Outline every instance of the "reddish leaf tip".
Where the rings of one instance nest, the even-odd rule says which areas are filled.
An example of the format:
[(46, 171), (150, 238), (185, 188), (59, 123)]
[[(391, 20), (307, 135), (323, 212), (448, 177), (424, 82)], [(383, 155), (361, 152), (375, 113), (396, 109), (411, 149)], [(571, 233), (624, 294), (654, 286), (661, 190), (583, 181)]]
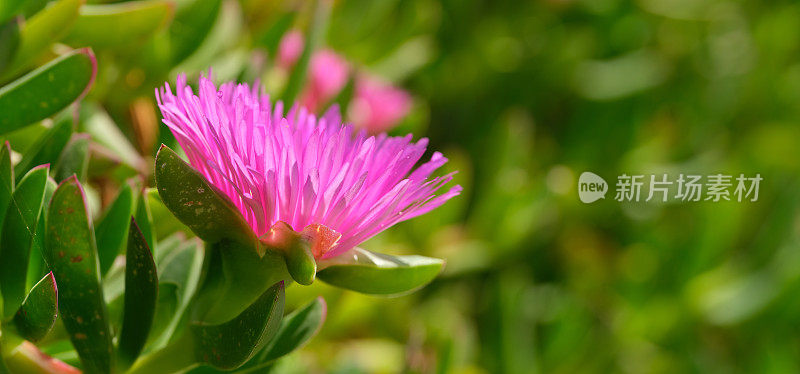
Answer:
[(58, 287), (52, 271), (50, 271), (47, 276), (49, 277), (52, 286), (54, 291), (55, 297), (55, 302), (56, 310), (58, 310)]
[(86, 55), (89, 59), (91, 64), (92, 70), (91, 76), (83, 92), (81, 93), (76, 101), (82, 99), (89, 91), (92, 87), (95, 81), (97, 74), (98, 66), (96, 57), (93, 51), (90, 47), (86, 47), (77, 50), (78, 53)]

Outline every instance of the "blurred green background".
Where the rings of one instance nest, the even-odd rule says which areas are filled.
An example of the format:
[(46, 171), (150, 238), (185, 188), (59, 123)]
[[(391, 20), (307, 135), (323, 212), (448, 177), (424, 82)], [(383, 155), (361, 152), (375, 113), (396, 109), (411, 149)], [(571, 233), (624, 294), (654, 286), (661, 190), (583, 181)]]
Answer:
[[(794, 321), (800, 310), (800, 254), (798, 246), (798, 104), (800, 100), (800, 3), (788, 2), (661, 0), (552, 0), (548, 1), (343, 1), (335, 8), (328, 44), (355, 60), (392, 74), (415, 95), (427, 137), (453, 159), (466, 193), (434, 214), (399, 226), (367, 247), (425, 251), (448, 259), (448, 267), (439, 281), (408, 298), (376, 302), (345, 293), (331, 308), (331, 321), (306, 354), (363, 368), (363, 351), (384, 346), (412, 372), (565, 373), (800, 372), (800, 339)], [(720, 174), (763, 176), (758, 202), (620, 203), (612, 199), (617, 174)], [(584, 171), (596, 172), (612, 184), (608, 198), (586, 206), (577, 200), (577, 178)], [(359, 336), (382, 339), (381, 345), (364, 345)], [(315, 346), (336, 352), (331, 356), (313, 354)], [(327, 339), (340, 339), (342, 346), (330, 345)]]
[[(410, 114), (392, 133), (430, 137), (431, 147), (452, 159), (445, 169), (459, 171), (456, 180), (466, 191), (431, 214), (400, 224), (364, 245), (371, 250), (402, 254), (419, 253), (448, 259), (446, 270), (433, 284), (412, 295), (392, 299), (363, 296), (317, 283), (310, 287), (292, 286), (287, 294), (290, 309), (322, 294), (329, 303), (328, 321), (312, 343), (280, 364), (280, 372), (391, 373), (677, 373), (800, 372), (800, 329), (795, 324), (800, 305), (800, 249), (798, 245), (798, 148), (800, 144), (800, 4), (791, 1), (651, 0), (548, 0), (526, 1), (343, 0), (332, 2), (322, 46), (331, 47), (360, 69), (376, 74), (409, 91), (415, 100)], [(175, 144), (154, 105), (153, 89), (185, 72), (193, 79), (211, 66), (218, 81), (259, 79), (277, 96), (290, 78), (275, 73), (270, 62), (283, 32), (293, 27), (307, 35), (320, 26), (313, 2), (250, 0), (179, 0), (162, 18), (130, 19), (119, 28), (143, 30), (121, 41), (121, 33), (69, 34), (61, 43), (74, 47), (93, 46), (99, 65), (97, 81), (81, 107), (81, 130), (100, 138), (111, 133), (128, 138), (127, 149), (113, 139), (94, 149), (89, 169), (90, 193), (98, 213), (127, 176), (151, 173), (152, 158), (159, 143)], [(587, 205), (577, 200), (577, 178), (584, 171), (592, 171), (614, 184), (619, 174), (761, 174), (758, 202), (616, 202), (611, 191), (606, 199)], [(9, 136), (17, 151), (45, 128), (39, 125)]]

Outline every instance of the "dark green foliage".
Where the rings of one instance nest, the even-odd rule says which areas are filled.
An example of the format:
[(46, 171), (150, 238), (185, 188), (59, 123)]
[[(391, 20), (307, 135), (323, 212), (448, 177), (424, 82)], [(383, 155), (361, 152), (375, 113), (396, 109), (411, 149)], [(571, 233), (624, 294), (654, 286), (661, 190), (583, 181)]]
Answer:
[(111, 371), (114, 365), (112, 339), (107, 318), (106, 308), (100, 283), (97, 254), (92, 223), (87, 210), (83, 189), (74, 175), (62, 182), (53, 195), (49, 209), (44, 257), (60, 287), (59, 298), (59, 310), (61, 318), (86, 372), (91, 373), (106, 373)]
[(58, 314), (58, 295), (57, 286), (52, 273), (49, 273), (36, 284), (27, 295), (24, 301), (14, 316), (14, 323), (21, 336), (27, 340), (35, 342), (45, 337), (54, 325)]
[(126, 255), (125, 288), (123, 320), (118, 346), (118, 353), (123, 364), (131, 365), (142, 351), (151, 329), (156, 306), (158, 287), (158, 275), (152, 253), (144, 236), (133, 218), (131, 216)]
[(96, 59), (89, 48), (69, 53), (60, 57), (7, 85), (0, 88), (0, 108), (4, 108), (4, 114), (0, 119), (0, 134), (4, 134), (44, 119), (60, 111), (78, 98), (87, 91), (93, 80), (96, 72)]
[(6, 212), (0, 237), (0, 288), (4, 301), (4, 312), (3, 319), (7, 319), (14, 314), (23, 301), (27, 292), (26, 285), (28, 264), (30, 256), (30, 250), (36, 235), (37, 224), (43, 202), (47, 180), (48, 167), (42, 166), (33, 169), (25, 175), (17, 186), (12, 196)]

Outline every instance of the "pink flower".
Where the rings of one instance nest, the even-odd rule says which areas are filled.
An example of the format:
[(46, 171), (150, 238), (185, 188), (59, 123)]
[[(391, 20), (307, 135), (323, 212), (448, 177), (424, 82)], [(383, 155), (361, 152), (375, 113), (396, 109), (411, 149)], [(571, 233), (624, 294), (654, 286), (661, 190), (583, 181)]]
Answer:
[(277, 61), (278, 66), (284, 69), (289, 69), (295, 64), (301, 55), (304, 47), (304, 40), (301, 32), (297, 30), (292, 30), (285, 35), (281, 40), (278, 48)]
[(322, 110), (321, 106), (326, 104), (338, 94), (343, 89), (347, 82), (350, 69), (346, 60), (331, 50), (324, 49), (317, 52), (311, 57), (310, 68), (307, 85), (301, 99), (301, 104), (312, 111)]
[(356, 82), (355, 95), (348, 113), (350, 118), (356, 127), (366, 129), (369, 133), (374, 134), (388, 131), (398, 124), (400, 120), (407, 115), (411, 108), (412, 98), (407, 92), (380, 81), (377, 78), (362, 74)]
[(257, 85), (226, 83), (217, 88), (208, 78), (200, 77), (197, 96), (186, 84), (186, 76), (180, 75), (174, 95), (167, 84), (155, 94), (165, 122), (172, 131), (194, 167), (231, 199), (259, 237), (267, 234), (273, 225), (285, 222), (295, 231), (320, 232), (324, 246), (315, 245), (313, 252), (317, 258), (329, 258), (345, 252), (396, 223), (427, 213), (460, 193), (461, 187), (457, 185), (439, 196), (434, 195), (444, 185), (452, 180), (452, 173), (438, 177), (429, 177), (448, 160), (440, 153), (434, 152), (430, 161), (413, 168), (426, 150), (427, 138), (412, 143), (412, 136), (390, 137), (384, 134), (368, 137), (364, 131), (356, 133), (352, 125), (343, 125), (337, 108), (333, 108), (319, 119), (305, 109), (294, 107), (285, 115), (282, 102), (272, 103)]

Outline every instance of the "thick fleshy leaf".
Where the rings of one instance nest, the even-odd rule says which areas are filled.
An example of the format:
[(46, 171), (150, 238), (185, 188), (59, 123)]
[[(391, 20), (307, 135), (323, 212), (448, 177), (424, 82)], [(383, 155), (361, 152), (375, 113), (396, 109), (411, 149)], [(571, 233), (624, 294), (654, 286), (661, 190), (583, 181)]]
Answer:
[[(25, 19), (29, 19), (40, 11), (45, 8), (45, 7), (49, 1), (47, 0), (22, 0), (22, 4), (18, 7), (17, 12), (18, 15), (22, 15)], [(11, 0), (14, 1), (19, 1), (17, 0)]]
[(130, 217), (134, 214), (134, 210), (136, 205), (136, 197), (134, 193), (134, 189), (138, 190), (138, 187), (133, 187), (134, 181), (129, 181), (122, 186), (115, 200), (110, 206), (98, 224), (95, 231), (96, 236), (100, 269), (100, 274), (105, 274), (110, 268), (118, 254), (122, 253), (122, 249), (126, 242), (128, 234)]
[(0, 119), (0, 135), (44, 119), (58, 112), (81, 97), (90, 88), (96, 73), (96, 60), (90, 49), (81, 49), (66, 54), (57, 58), (0, 89), (0, 108), (4, 108), (4, 112)]
[(140, 189), (137, 193), (137, 204), (134, 216), (143, 235), (149, 247), (154, 251), (156, 251), (154, 239), (154, 224), (151, 213), (148, 200), (145, 195), (146, 193), (146, 189)]
[(212, 324), (218, 324), (235, 317), (261, 296), (263, 292), (277, 282), (290, 279), (283, 256), (278, 252), (270, 250), (260, 257), (256, 253), (237, 243), (225, 240), (206, 247), (206, 256), (210, 256), (209, 262), (211, 266), (204, 270), (204, 279), (193, 309), (194, 320)]
[(18, 153), (23, 154), (27, 153), (28, 149), (45, 133), (52, 127), (52, 122), (48, 122), (42, 121), (29, 126), (18, 129), (7, 134), (2, 135), (3, 140), (13, 144), (13, 150)]
[(294, 67), (290, 75), (285, 89), (282, 96), (283, 102), (290, 103), (294, 101), (304, 86), (307, 78), (307, 70), (313, 53), (324, 40), (327, 30), (331, 4), (327, 1), (314, 1), (315, 7), (313, 20), (310, 24), (311, 28), (308, 33), (308, 38), (303, 51), (298, 61)]
[(129, 48), (133, 44), (141, 42), (155, 33), (165, 24), (172, 14), (173, 8), (172, 4), (166, 1), (156, 0), (140, 1), (112, 4), (97, 4), (85, 5), (80, 8), (79, 15), (65, 41), (71, 45), (121, 49)]
[[(79, 9), (85, 0), (58, 0), (45, 9), (39, 12), (27, 21), (21, 31), (19, 49), (7, 70), (0, 77), (0, 81), (5, 81), (25, 71), (34, 59), (38, 57), (49, 47), (68, 33), (71, 26), (77, 18)], [(35, 3), (29, 0), (25, 3)]]
[(142, 374), (184, 372), (189, 369), (196, 368), (198, 364), (210, 365), (218, 369), (229, 370), (239, 367), (249, 359), (271, 339), (280, 327), (284, 306), (284, 283), (279, 282), (266, 290), (256, 301), (232, 319), (220, 324), (206, 324), (193, 321), (188, 327), (188, 331), (178, 339), (167, 346), (139, 360), (129, 372), (129, 374)]
[[(8, 374), (11, 372), (10, 371), (7, 365), (6, 365), (4, 357), (0, 354), (0, 374)], [(4, 342), (0, 341), (0, 352), (4, 352), (3, 343)], [(0, 300), (0, 313), (2, 312), (2, 308), (1, 306), (2, 302), (1, 297)]]
[(218, 16), (221, 6), (222, 0), (196, 0), (185, 2), (179, 5), (174, 18), (169, 30), (169, 34), (171, 49), (171, 59), (173, 64), (179, 63), (191, 55), (200, 46), (207, 36)]
[(46, 131), (27, 151), (23, 156), (22, 160), (15, 166), (15, 174), (18, 180), (27, 170), (36, 165), (47, 164), (54, 164), (58, 159), (64, 147), (69, 141), (72, 131), (72, 120), (69, 115), (63, 114), (57, 118), (52, 128)]
[(125, 288), (123, 322), (119, 339), (118, 348), (119, 356), (124, 364), (132, 364), (141, 352), (151, 329), (155, 312), (158, 287), (158, 279), (156, 267), (151, 251), (141, 231), (136, 223), (135, 219), (131, 218), (130, 223), (126, 256)]
[(328, 260), (320, 261), (320, 270), (317, 275), (320, 280), (335, 286), (367, 294), (386, 295), (394, 295), (407, 293), (422, 287), (434, 279), (444, 266), (444, 260), (415, 255), (409, 256), (395, 256), (371, 252), (360, 248), (355, 248), (343, 254)]
[[(187, 310), (191, 299), (196, 291), (202, 270), (204, 254), (202, 243), (198, 238), (181, 241), (173, 250), (166, 247), (167, 252), (159, 263), (159, 299), (156, 309), (156, 320), (152, 335), (153, 341), (151, 348), (157, 349), (167, 344), (170, 340)], [(170, 243), (159, 242), (159, 248), (163, 249)]]
[(46, 264), (43, 256), (44, 240), (46, 229), (46, 213), (49, 208), (49, 202), (57, 186), (57, 184), (52, 177), (48, 177), (46, 182), (43, 205), (37, 225), (36, 234), (33, 239), (31, 247), (30, 258), (28, 265), (26, 286), (28, 290), (37, 283), (46, 275), (50, 272)]
[[(175, 217), (164, 204), (158, 192), (157, 188), (147, 188), (145, 195), (148, 200), (149, 207), (153, 218), (153, 222), (159, 223), (154, 226), (154, 236), (157, 238), (168, 238), (176, 233), (180, 233), (183, 238), (194, 236), (194, 233), (184, 224)], [(157, 256), (161, 256), (162, 252), (160, 247), (154, 250)], [(161, 244), (159, 241), (159, 247)]]
[(38, 221), (44, 197), (49, 167), (45, 165), (35, 168), (26, 174), (15, 190), (8, 206), (0, 237), (0, 287), (4, 300), (4, 319), (11, 317), (22, 303), (26, 293), (26, 280), (30, 251), (36, 231)]
[(110, 324), (111, 331), (120, 331), (121, 327), (124, 305), (125, 277), (125, 265), (123, 261), (115, 262), (107, 273), (101, 275), (102, 285), (107, 311), (108, 320)]
[(62, 182), (56, 190), (51, 200), (48, 216), (45, 244), (45, 258), (60, 287), (59, 300), (59, 311), (64, 325), (79, 356), (85, 372), (109, 373), (113, 368), (113, 349), (105, 304), (101, 288), (94, 234), (83, 189), (74, 175)]
[(248, 360), (275, 335), (280, 325), (283, 314), (284, 304), (284, 282), (279, 282), (265, 291), (256, 301), (234, 319), (219, 325), (207, 325), (195, 323), (190, 326), (190, 332), (194, 340), (195, 352), (198, 361), (208, 364), (216, 368), (229, 370), (239, 367)]
[(287, 316), (283, 320), (281, 326), (276, 335), (262, 351), (253, 359), (252, 363), (264, 364), (268, 364), (273, 361), (300, 348), (318, 333), (323, 324), (327, 314), (327, 305), (322, 297), (318, 297), (309, 304)]
[(164, 269), (166, 258), (181, 247), (187, 239), (185, 234), (181, 232), (177, 232), (158, 242), (158, 250), (153, 253), (160, 273)]
[(8, 65), (9, 65), (16, 54), (19, 44), (21, 18), (15, 17), (4, 21), (0, 21), (5, 23), (0, 24), (0, 73), (2, 73)]
[(0, 22), (4, 22), (8, 20), (12, 17), (17, 14), (18, 10), (25, 1), (26, 0), (5, 0), (0, 3)]
[(181, 288), (191, 287), (193, 278), (196, 278), (196, 274), (193, 274), (196, 262), (198, 263), (197, 257), (198, 251), (202, 256), (202, 243), (196, 238), (184, 241), (176, 248), (165, 256), (161, 262), (160, 275), (160, 281), (163, 283), (171, 283)]
[(11, 152), (9, 143), (5, 142), (0, 150), (0, 226), (1, 228), (5, 217), (5, 213), (10, 202), (15, 185), (14, 178), (14, 172), (11, 161)]
[(209, 242), (216, 242), (222, 239), (229, 239), (239, 242), (254, 251), (260, 251), (258, 239), (235, 206), (225, 195), (212, 185), (198, 172), (184, 161), (171, 149), (162, 145), (156, 157), (155, 172), (155, 178), (159, 193), (164, 204), (180, 221), (186, 225), (200, 238)]
[(33, 287), (16, 313), (14, 317), (14, 323), (19, 333), (24, 339), (35, 342), (45, 337), (54, 325), (57, 317), (58, 301), (58, 292), (55, 280), (51, 272), (43, 278)]
[(78, 179), (85, 182), (87, 174), (89, 155), (89, 146), (90, 134), (74, 134), (64, 149), (55, 165), (54, 172), (54, 177), (56, 181), (61, 181), (74, 174), (77, 175)]

